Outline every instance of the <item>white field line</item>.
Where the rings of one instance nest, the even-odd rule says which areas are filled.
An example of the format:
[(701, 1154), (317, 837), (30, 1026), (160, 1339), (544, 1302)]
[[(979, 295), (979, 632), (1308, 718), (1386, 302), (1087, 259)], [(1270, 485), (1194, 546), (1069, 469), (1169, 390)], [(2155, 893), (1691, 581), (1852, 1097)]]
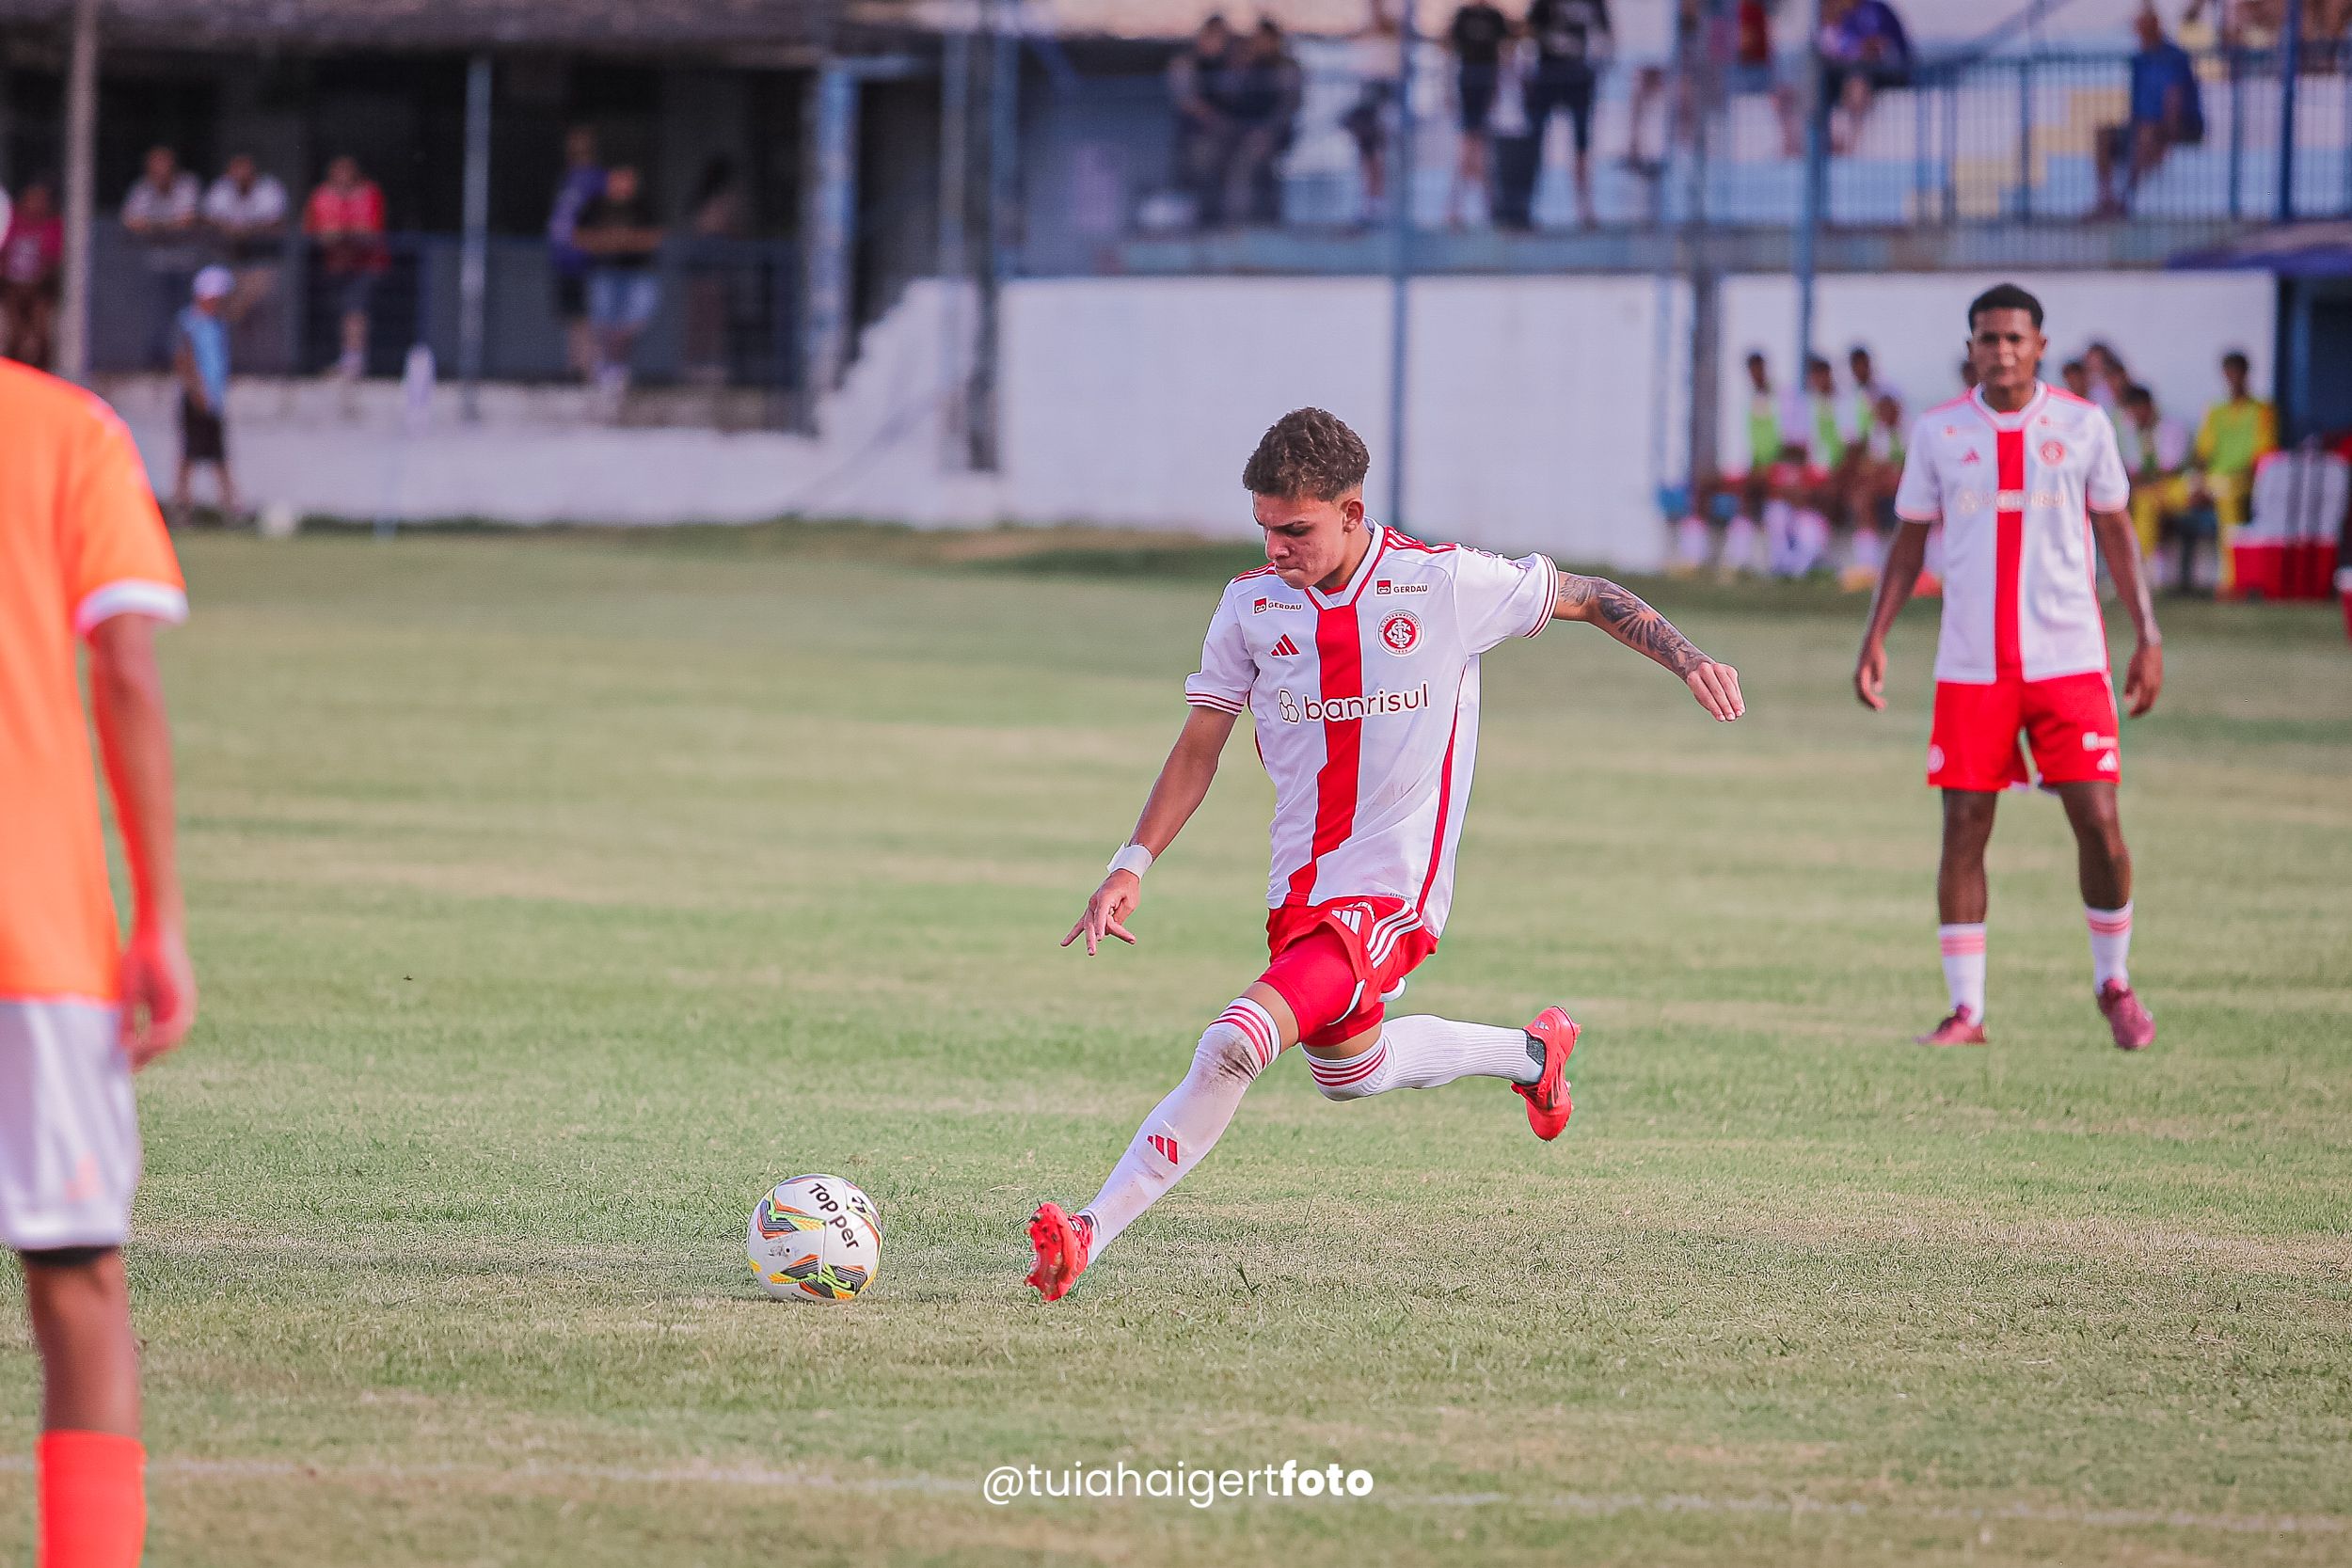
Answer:
[[(2012, 1521), (2120, 1529), (2171, 1528), (2246, 1534), (2338, 1534), (2352, 1528), (2352, 1520), (2333, 1515), (2214, 1514), (2174, 1510), (2079, 1508), (2022, 1503), (1985, 1507), (1834, 1502), (1799, 1496), (1726, 1497), (1686, 1494), (1402, 1494), (1383, 1491), (1368, 1500), (1396, 1510), (1498, 1508), (1597, 1516), (1626, 1513), (1777, 1514), (1859, 1518), (1901, 1517), (1976, 1523)], [(646, 1467), (524, 1462), (514, 1465), (460, 1465), (325, 1466), (268, 1460), (162, 1459), (148, 1465), (151, 1477), (199, 1480), (309, 1480), (333, 1482), (564, 1481), (625, 1485), (704, 1485), (756, 1491), (827, 1491), (871, 1495), (906, 1494), (979, 1498), (979, 1481), (926, 1475), (861, 1477), (752, 1465)], [(0, 1456), (0, 1473), (25, 1474), (33, 1468), (30, 1458)]]

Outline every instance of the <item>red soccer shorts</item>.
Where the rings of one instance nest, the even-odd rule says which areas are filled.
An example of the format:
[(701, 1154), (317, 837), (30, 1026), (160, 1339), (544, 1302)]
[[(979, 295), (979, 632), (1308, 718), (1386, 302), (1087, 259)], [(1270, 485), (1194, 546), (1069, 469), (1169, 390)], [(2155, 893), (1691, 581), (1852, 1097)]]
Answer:
[(1436, 948), (1437, 942), (1405, 900), (1391, 896), (1337, 900), (1315, 906), (1284, 906), (1270, 910), (1267, 925), (1271, 964), (1260, 978), (1285, 999), (1299, 1025), (1302, 1044), (1320, 1047), (1339, 1044), (1377, 1026), (1384, 1018), (1383, 994), (1391, 990)]
[(2020, 742), (2021, 730), (2031, 747), (2033, 766), (2042, 784), (2116, 782), (2120, 777), (2120, 742), (2117, 710), (2106, 673), (2087, 672), (2035, 682), (2008, 676), (1988, 684), (1939, 682), (1936, 688), (1927, 784), (1935, 788), (1990, 792), (2030, 782)]

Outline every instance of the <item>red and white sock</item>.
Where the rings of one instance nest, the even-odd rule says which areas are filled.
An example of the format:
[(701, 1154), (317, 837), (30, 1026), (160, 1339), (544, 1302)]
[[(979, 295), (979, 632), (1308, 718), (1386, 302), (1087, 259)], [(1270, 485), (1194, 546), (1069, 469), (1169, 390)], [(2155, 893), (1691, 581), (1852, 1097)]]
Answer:
[(1433, 1088), (1467, 1076), (1501, 1077), (1525, 1085), (1538, 1080), (1543, 1063), (1532, 1054), (1525, 1030), (1455, 1022), (1422, 1014), (1388, 1022), (1378, 1040), (1353, 1057), (1336, 1060), (1310, 1055), (1311, 1070), (1322, 1094), (1334, 1101), (1354, 1100), (1397, 1088)]
[(1200, 1162), (1227, 1128), (1248, 1086), (1279, 1054), (1282, 1040), (1271, 1016), (1256, 1003), (1244, 997), (1233, 1002), (1202, 1035), (1188, 1072), (1145, 1119), (1095, 1198), (1081, 1213), (1093, 1227), (1089, 1265), (1121, 1231)]
[(2128, 986), (2127, 958), (2132, 934), (2133, 905), (2128, 900), (2121, 909), (2106, 911), (2085, 907), (2094, 974), (2094, 989), (2103, 989), (2110, 979)]
[(1986, 974), (1986, 927), (1983, 922), (1945, 924), (1938, 927), (1943, 967), (1953, 1009), (1967, 1008), (1975, 1021), (1983, 1021)]

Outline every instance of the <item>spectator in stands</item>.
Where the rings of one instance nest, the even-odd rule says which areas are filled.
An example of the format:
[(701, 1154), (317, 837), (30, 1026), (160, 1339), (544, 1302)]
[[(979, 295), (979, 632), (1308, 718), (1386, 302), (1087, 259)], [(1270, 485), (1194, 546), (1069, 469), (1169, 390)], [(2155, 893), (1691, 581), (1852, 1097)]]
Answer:
[(1873, 589), (1883, 567), (1885, 540), (1897, 525), (1893, 507), (1906, 451), (1900, 399), (1891, 391), (1882, 389), (1871, 399), (1869, 422), (1862, 439), (1850, 451), (1851, 476), (1847, 494), (1850, 537), (1839, 582), (1851, 592)]
[(2234, 590), (2234, 572), (2230, 551), (2233, 531), (2248, 520), (2255, 469), (2261, 458), (2279, 448), (2276, 412), (2270, 402), (2253, 397), (2249, 388), (2249, 362), (2243, 351), (2232, 350), (2220, 361), (2228, 395), (2206, 411), (2196, 439), (2195, 457), (2200, 475), (2192, 486), (2199, 499), (2211, 502), (2216, 515), (2219, 559), (2219, 592), (2226, 596)]
[(1806, 577), (1822, 562), (1832, 540), (1830, 515), (1843, 508), (1846, 442), (1839, 429), (1836, 387), (1832, 364), (1818, 355), (1807, 357), (1804, 385), (1788, 393), (1782, 415), (1783, 462), (1776, 467), (1772, 499), (1767, 502), (1763, 520), (1771, 572), (1777, 577)]
[(49, 182), (37, 179), (24, 186), (11, 210), (1, 200), (0, 206), (8, 212), (0, 237), (0, 356), (46, 369), (54, 347), (54, 325), (62, 261), (63, 230)]
[[(2185, 515), (2196, 501), (2186, 474), (2191, 451), (2188, 434), (2178, 422), (2162, 417), (2151, 390), (2136, 383), (2126, 388), (2117, 426), (2119, 449), (2131, 487), (2130, 509), (2140, 542), (2141, 552), (2153, 578), (2161, 579), (2165, 573), (2158, 547), (2168, 531), (2166, 521)], [(2181, 582), (2186, 582), (2187, 551), (2185, 547)]]
[(2061, 384), (2070, 394), (2087, 401), (2091, 401), (2092, 384), (2088, 365), (2079, 357), (2065, 362), (2061, 368)]
[(634, 165), (619, 164), (606, 171), (602, 193), (580, 213), (574, 242), (593, 259), (588, 282), (588, 315), (596, 335), (598, 358), (596, 379), (600, 389), (615, 394), (627, 389), (635, 342), (659, 308), (660, 294), (655, 265), (663, 236)]
[(2100, 216), (2123, 216), (2140, 183), (2161, 165), (2171, 147), (2200, 145), (2205, 133), (2201, 92), (2190, 55), (2167, 36), (2152, 6), (2141, 10), (2135, 23), (2140, 47), (2131, 61), (2128, 122), (2101, 128), (2095, 141)]
[(730, 289), (734, 260), (727, 244), (742, 235), (741, 202), (732, 159), (722, 153), (707, 160), (687, 209), (687, 225), (691, 240), (686, 262), (683, 335), (684, 373), (688, 380), (707, 385), (722, 385), (726, 378)]
[(1281, 216), (1280, 157), (1294, 139), (1304, 78), (1278, 24), (1269, 18), (1262, 21), (1242, 47), (1232, 105), (1232, 138), (1223, 161), (1224, 193), (1218, 206), (1227, 218), (1263, 224), (1279, 224)]
[(1177, 186), (1192, 198), (1197, 223), (1207, 228), (1222, 222), (1225, 152), (1232, 141), (1231, 108), (1233, 77), (1239, 67), (1239, 47), (1224, 16), (1213, 13), (1201, 23), (1192, 40), (1170, 60), (1168, 71), (1168, 89), (1176, 114), (1175, 169)]
[(1822, 112), (1829, 116), (1829, 147), (1833, 153), (1843, 154), (1855, 150), (1878, 91), (1908, 86), (1912, 69), (1912, 49), (1900, 19), (1885, 0), (1831, 0), (1826, 6), (1819, 48), (1822, 64)]
[(1880, 403), (1888, 396), (1895, 396), (1899, 403), (1899, 395), (1876, 375), (1873, 357), (1867, 345), (1856, 343), (1850, 348), (1848, 363), (1852, 385), (1842, 403), (1841, 422), (1850, 443), (1862, 440), (1875, 425)]
[(372, 298), (376, 282), (389, 268), (384, 202), (380, 187), (364, 176), (355, 157), (344, 153), (330, 160), (326, 179), (311, 192), (305, 208), (304, 230), (316, 245), (318, 268), (330, 293), (339, 323), (340, 350), (334, 372), (342, 380), (355, 380), (365, 373)]
[(2113, 416), (2121, 406), (2124, 393), (2132, 383), (2129, 372), (2114, 349), (2103, 341), (2094, 341), (2087, 345), (2082, 357), (2090, 378), (2090, 386), (2087, 395)]
[(252, 155), (241, 152), (230, 157), (222, 175), (207, 189), (201, 215), (215, 236), (236, 281), (224, 313), (238, 342), (238, 358), (249, 368), (268, 365), (284, 341), (282, 332), (273, 332), (275, 314), (262, 309), (278, 293), (288, 209), (288, 196), (279, 180), (260, 171)]
[(593, 128), (574, 126), (565, 135), (565, 166), (554, 194), (547, 230), (557, 315), (564, 326), (569, 368), (584, 379), (593, 377), (596, 364), (595, 335), (588, 319), (587, 280), (593, 261), (574, 241), (580, 214), (602, 194), (607, 177), (599, 162)]
[(1460, 144), (1458, 161), (1448, 194), (1447, 223), (1460, 228), (1468, 191), (1487, 189), (1490, 145), (1489, 131), (1501, 77), (1502, 52), (1512, 38), (1512, 23), (1491, 0), (1470, 0), (1455, 11), (1445, 39), (1454, 60)]
[(201, 191), (197, 176), (181, 168), (175, 150), (158, 144), (146, 153), (141, 176), (129, 190), (121, 210), (121, 222), (140, 249), (151, 281), (153, 316), (150, 324), (150, 358), (156, 363), (170, 363), (174, 324), (187, 297), (191, 279), (202, 262), (199, 229)]
[(1353, 50), (1358, 85), (1357, 100), (1343, 116), (1342, 123), (1357, 149), (1362, 201), (1359, 221), (1368, 226), (1384, 220), (1389, 192), (1387, 150), (1397, 101), (1401, 29), (1385, 0), (1373, 0), (1368, 26), (1356, 37)]
[(1569, 122), (1573, 149), (1572, 172), (1579, 223), (1589, 227), (1594, 220), (1590, 163), (1592, 116), (1600, 71), (1613, 51), (1613, 38), (1607, 0), (1532, 0), (1525, 24), (1535, 49), (1534, 71), (1525, 92), (1529, 132), (1540, 149), (1552, 110), (1563, 110)]
[(179, 409), (182, 447), (173, 488), (172, 508), (174, 523), (185, 523), (189, 514), (192, 469), (199, 465), (210, 465), (216, 472), (218, 507), (224, 520), (234, 517), (238, 506), (228, 455), (225, 426), (231, 361), (225, 305), (236, 283), (229, 268), (214, 265), (200, 269), (191, 283), (191, 302), (177, 315), (174, 331), (173, 370), (182, 390)]
[[(1623, 166), (1642, 179), (1655, 182), (1663, 173), (1674, 147), (1691, 145), (1694, 124), (1692, 85), (1704, 71), (1726, 63), (1728, 33), (1711, 24), (1704, 10), (1705, 0), (1676, 0), (1676, 36), (1669, 62), (1639, 67), (1628, 112), (1628, 135)], [(1658, 153), (1650, 155), (1646, 148), (1652, 119), (1658, 120)], [(1653, 196), (1652, 215), (1655, 219), (1659, 205)]]

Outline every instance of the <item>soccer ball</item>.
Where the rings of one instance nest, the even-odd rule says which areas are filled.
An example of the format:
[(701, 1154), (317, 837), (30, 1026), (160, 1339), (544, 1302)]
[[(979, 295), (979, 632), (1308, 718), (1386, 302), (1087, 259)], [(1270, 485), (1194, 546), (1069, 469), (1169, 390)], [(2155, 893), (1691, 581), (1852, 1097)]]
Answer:
[(835, 1303), (852, 1300), (870, 1285), (880, 1266), (882, 1222), (878, 1208), (861, 1189), (842, 1178), (804, 1174), (779, 1184), (760, 1199), (750, 1216), (747, 1243), (749, 1266), (764, 1290), (774, 1298)]

